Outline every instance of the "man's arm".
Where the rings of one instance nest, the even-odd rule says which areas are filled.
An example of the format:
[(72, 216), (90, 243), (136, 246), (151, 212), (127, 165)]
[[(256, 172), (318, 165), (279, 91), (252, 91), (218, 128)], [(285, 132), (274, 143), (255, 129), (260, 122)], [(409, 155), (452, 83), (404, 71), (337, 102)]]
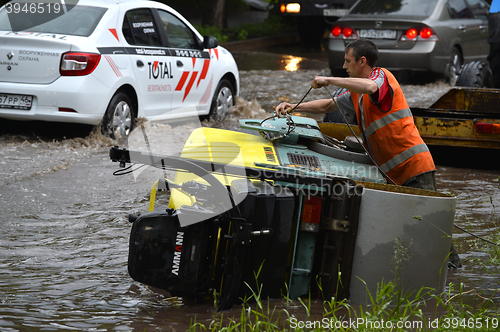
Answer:
[(370, 79), (366, 78), (344, 77), (331, 77), (315, 76), (312, 82), (311, 81), (311, 86), (316, 89), (323, 87), (321, 86), (336, 85), (334, 86), (345, 88), (353, 92), (361, 94), (372, 94), (377, 92), (378, 88), (377, 83)]
[[(301, 103), (298, 107), (293, 110), (296, 111), (312, 113), (320, 114), (332, 112), (337, 110), (337, 104), (333, 103), (332, 99), (320, 99)], [(296, 106), (296, 104), (291, 104), (286, 102), (282, 102), (275, 108), (276, 115), (288, 113), (292, 108)]]

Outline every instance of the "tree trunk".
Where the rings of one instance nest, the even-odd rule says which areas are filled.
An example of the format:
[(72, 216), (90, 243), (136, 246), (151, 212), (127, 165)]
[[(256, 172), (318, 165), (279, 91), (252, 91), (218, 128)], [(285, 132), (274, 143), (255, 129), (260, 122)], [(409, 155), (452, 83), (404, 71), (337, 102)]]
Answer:
[(206, 25), (215, 26), (220, 29), (227, 28), (226, 0), (205, 0), (204, 13), (202, 19), (202, 25)]

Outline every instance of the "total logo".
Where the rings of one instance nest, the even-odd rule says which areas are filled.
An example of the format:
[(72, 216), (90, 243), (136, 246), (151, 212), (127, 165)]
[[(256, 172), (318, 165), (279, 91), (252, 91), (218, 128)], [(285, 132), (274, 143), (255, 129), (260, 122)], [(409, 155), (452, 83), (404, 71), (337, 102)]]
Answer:
[(149, 70), (149, 79), (153, 78), (154, 79), (165, 79), (165, 78), (169, 79), (173, 78), (172, 70), (172, 66), (171, 62), (167, 62), (156, 61), (152, 62), (148, 62)]

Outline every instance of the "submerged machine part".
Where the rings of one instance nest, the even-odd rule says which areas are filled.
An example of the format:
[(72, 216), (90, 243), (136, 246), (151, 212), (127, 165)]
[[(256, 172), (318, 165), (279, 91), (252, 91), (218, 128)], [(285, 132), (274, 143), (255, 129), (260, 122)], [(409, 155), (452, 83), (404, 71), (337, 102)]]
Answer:
[(353, 257), (353, 267), (351, 278), (349, 299), (356, 303), (366, 303), (368, 290), (372, 295), (377, 293), (377, 283), (393, 281), (404, 294), (416, 293), (424, 286), (439, 291), (444, 291), (448, 267), (448, 259), (452, 238), (456, 201), (454, 197), (440, 194), (431, 196), (427, 191), (415, 190), (409, 193), (401, 187), (389, 186), (382, 187), (366, 184), (360, 206), (358, 232)]
[[(174, 296), (197, 296), (218, 293), (219, 310), (224, 310), (257, 292), (264, 298), (315, 296), (345, 298), (357, 303), (367, 303), (367, 291), (373, 292), (381, 281), (395, 281), (407, 292), (430, 286), (439, 293), (443, 288), (450, 245), (456, 199), (445, 194), (389, 185), (364, 154), (329, 146), (318, 125), (293, 116), (294, 126), (303, 130), (293, 133), (286, 128), (286, 119), (273, 120), (272, 125), (264, 126), (262, 122), (250, 125), (256, 130), (266, 132), (259, 135), (209, 128), (199, 128), (192, 132), (180, 157), (145, 154), (115, 147), (110, 150), (110, 158), (123, 164), (138, 162), (161, 168), (178, 168), (174, 181), (163, 179), (152, 188), (161, 187), (171, 191), (169, 207), (153, 211), (155, 195), (151, 195), (150, 212), (131, 218), (132, 226), (129, 249), (129, 274), (137, 281), (169, 291)], [(399, 266), (394, 243), (409, 247), (410, 263), (401, 258)], [(418, 272), (425, 269), (425, 276)]]
[(184, 227), (180, 227), (178, 217), (179, 211), (168, 209), (164, 211), (146, 213), (139, 216), (133, 223), (129, 245), (128, 270), (131, 277), (136, 281), (169, 291), (173, 296), (192, 296), (204, 294), (208, 290), (210, 275), (206, 272), (211, 270), (211, 261), (206, 259), (207, 251), (212, 252), (215, 247), (213, 221), (207, 221)]

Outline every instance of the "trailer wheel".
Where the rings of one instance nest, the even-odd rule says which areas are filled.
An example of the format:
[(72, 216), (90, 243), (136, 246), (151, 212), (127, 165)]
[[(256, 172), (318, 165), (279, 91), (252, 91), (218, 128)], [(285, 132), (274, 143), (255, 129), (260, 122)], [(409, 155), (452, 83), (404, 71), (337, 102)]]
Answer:
[(493, 88), (493, 80), (492, 73), (487, 63), (480, 61), (474, 61), (467, 63), (463, 66), (458, 74), (456, 86), (473, 87), (478, 87)]

